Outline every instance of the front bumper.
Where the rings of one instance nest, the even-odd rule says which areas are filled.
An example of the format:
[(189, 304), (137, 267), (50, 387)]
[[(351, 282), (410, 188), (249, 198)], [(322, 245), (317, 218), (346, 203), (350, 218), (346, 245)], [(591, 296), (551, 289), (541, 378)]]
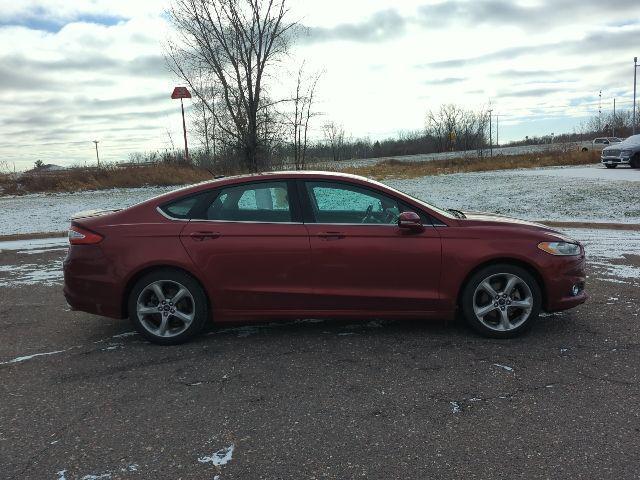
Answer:
[[(547, 312), (556, 312), (572, 308), (585, 302), (588, 298), (585, 288), (586, 274), (585, 268), (586, 264), (584, 252), (580, 256), (572, 257), (557, 257), (553, 263), (547, 269), (545, 282), (546, 294), (546, 302), (544, 307)], [(579, 291), (577, 294), (573, 290), (574, 286), (579, 286)]]
[(617, 165), (624, 164), (628, 165), (630, 162), (630, 157), (619, 156), (615, 157), (611, 156), (603, 156), (605, 155), (601, 156), (601, 163), (607, 165)]

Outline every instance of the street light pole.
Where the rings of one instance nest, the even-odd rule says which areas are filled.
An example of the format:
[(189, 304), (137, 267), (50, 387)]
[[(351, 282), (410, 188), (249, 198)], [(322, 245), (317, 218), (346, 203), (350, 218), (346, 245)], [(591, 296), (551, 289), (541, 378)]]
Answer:
[(98, 140), (94, 140), (93, 142), (95, 145), (96, 153), (97, 163), (97, 167), (100, 168), (100, 164), (98, 150), (98, 145), (99, 141)]
[(636, 82), (637, 66), (638, 68), (637, 61), (637, 57), (634, 57), (634, 87), (633, 92), (634, 90), (633, 99), (633, 121), (632, 132), (634, 136), (636, 133)]
[(185, 150), (185, 158), (186, 162), (189, 162), (189, 155), (187, 139), (186, 126), (184, 111), (183, 100), (184, 99), (180, 98), (181, 102), (182, 124), (183, 122), (183, 131)]

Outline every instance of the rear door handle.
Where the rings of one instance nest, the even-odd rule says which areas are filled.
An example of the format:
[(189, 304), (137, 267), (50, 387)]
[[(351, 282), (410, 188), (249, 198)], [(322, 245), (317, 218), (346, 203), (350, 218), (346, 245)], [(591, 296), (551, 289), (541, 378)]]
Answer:
[(191, 238), (197, 241), (202, 241), (210, 239), (216, 239), (220, 237), (220, 233), (215, 232), (203, 231), (201, 232), (194, 232), (189, 235)]
[(347, 236), (343, 233), (341, 232), (322, 232), (317, 234), (317, 236), (326, 240), (336, 240), (343, 239)]

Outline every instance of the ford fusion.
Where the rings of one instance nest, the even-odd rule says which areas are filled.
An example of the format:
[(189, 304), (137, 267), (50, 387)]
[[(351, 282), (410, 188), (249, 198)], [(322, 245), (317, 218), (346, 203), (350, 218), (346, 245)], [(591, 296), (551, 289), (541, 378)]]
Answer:
[(210, 322), (217, 324), (284, 318), (389, 318), (452, 319), (458, 311), (479, 334), (499, 338), (514, 337), (532, 326), (541, 311), (552, 312), (571, 308), (585, 302), (585, 254), (581, 244), (545, 226), (501, 216), (439, 209), (377, 182), (351, 175), (319, 172), (281, 172), (219, 179), (168, 193), (123, 210), (90, 212), (73, 217), (69, 232), (70, 247), (64, 263), (64, 295), (73, 309), (116, 318), (129, 318), (143, 337), (160, 345), (178, 344), (195, 336)]

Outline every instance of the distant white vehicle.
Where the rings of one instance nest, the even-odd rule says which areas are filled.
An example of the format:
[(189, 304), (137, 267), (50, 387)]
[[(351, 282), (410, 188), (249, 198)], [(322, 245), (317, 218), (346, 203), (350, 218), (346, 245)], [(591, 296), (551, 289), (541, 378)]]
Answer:
[(610, 145), (603, 149), (601, 156), (601, 162), (608, 168), (615, 168), (619, 165), (629, 164), (633, 168), (640, 168), (640, 135), (633, 135), (622, 142), (614, 145)]
[(580, 150), (584, 152), (591, 151), (601, 151), (609, 145), (619, 143), (623, 141), (623, 140), (617, 137), (600, 137), (595, 139), (591, 142), (582, 142), (580, 145)]

